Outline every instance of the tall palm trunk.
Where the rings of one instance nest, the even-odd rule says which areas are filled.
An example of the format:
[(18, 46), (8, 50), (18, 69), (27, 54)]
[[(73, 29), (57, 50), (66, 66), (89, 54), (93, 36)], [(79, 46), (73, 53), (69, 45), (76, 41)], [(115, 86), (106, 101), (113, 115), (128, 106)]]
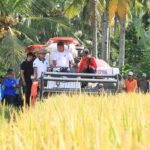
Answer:
[(97, 4), (96, 0), (91, 0), (91, 2), (93, 10), (93, 14), (92, 29), (92, 34), (93, 48), (93, 56), (96, 57), (97, 57), (97, 13), (96, 15), (97, 8)]
[(125, 60), (125, 20), (121, 20), (120, 18), (120, 35), (119, 50), (119, 67), (122, 68), (120, 67), (124, 66)]
[(108, 0), (106, 2), (107, 7), (106, 5), (106, 9), (104, 13), (103, 12), (102, 21), (102, 48), (101, 55), (102, 59), (106, 61), (107, 62), (109, 62), (109, 23), (108, 19), (109, 21), (108, 14)]

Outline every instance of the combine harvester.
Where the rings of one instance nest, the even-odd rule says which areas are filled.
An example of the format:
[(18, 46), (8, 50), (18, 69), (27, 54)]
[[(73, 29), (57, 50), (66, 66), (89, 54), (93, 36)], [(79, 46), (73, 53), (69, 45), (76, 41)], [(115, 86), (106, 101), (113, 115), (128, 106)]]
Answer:
[[(84, 49), (80, 46), (80, 42), (77, 39), (69, 37), (53, 37), (55, 38), (50, 38), (48, 42), (47, 41), (47, 49), (49, 49), (50, 53), (54, 52), (57, 48), (57, 42), (62, 41), (65, 43), (65, 47), (71, 52), (72, 52), (76, 63), (77, 63), (76, 67), (72, 70), (69, 69), (71, 68), (67, 68), (68, 72), (61, 72), (62, 69), (65, 69), (63, 68), (53, 68), (53, 71), (44, 73), (41, 77), (40, 85), (40, 93), (39, 95), (41, 99), (45, 93), (52, 93), (50, 94), (57, 93), (63, 93), (61, 92), (70, 93), (100, 93), (102, 92), (113, 93), (117, 92), (119, 84), (118, 85), (119, 80), (118, 79), (119, 69), (117, 68), (113, 68), (110, 66), (104, 61), (100, 59), (96, 59), (97, 65), (97, 70), (96, 74), (82, 73), (77, 73), (77, 66), (81, 59), (81, 51)], [(46, 47), (44, 44), (43, 46), (44, 48)], [(51, 55), (49, 57), (51, 60)]]
[[(61, 92), (70, 93), (95, 93), (108, 92), (115, 93), (118, 89), (119, 84), (118, 83), (118, 79), (119, 69), (110, 67), (105, 61), (98, 59), (97, 60), (97, 72), (96, 74), (82, 73), (77, 73), (77, 68), (78, 64), (74, 69), (67, 72), (61, 72), (61, 68), (55, 68), (54, 67), (53, 72), (47, 72), (42, 75), (40, 89), (40, 98), (45, 92), (52, 93), (63, 93)], [(65, 47), (67, 48), (68, 46), (68, 50), (73, 53), (74, 58), (76, 61), (76, 63), (79, 63), (81, 59), (81, 51), (83, 50), (81, 46), (80, 47), (80, 43), (77, 39), (70, 37), (53, 37), (55, 38), (50, 38), (47, 45), (51, 49), (50, 51), (52, 52), (56, 50), (57, 50), (57, 42), (62, 41), (65, 43)]]

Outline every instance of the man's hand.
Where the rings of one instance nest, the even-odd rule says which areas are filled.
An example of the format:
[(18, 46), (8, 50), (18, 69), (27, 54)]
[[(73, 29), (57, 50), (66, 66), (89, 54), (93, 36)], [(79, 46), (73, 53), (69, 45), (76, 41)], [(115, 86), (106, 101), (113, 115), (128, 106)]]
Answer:
[(75, 64), (74, 60), (71, 60), (70, 62), (70, 66), (72, 69), (75, 65)]
[(72, 68), (76, 65), (73, 63), (71, 63), (70, 66)]
[(26, 82), (24, 80), (23, 82), (23, 86), (25, 87), (26, 86)]
[(91, 55), (88, 55), (87, 58), (91, 58)]
[(18, 86), (14, 84), (15, 85), (11, 85), (15, 88)]
[(52, 60), (52, 65), (54, 69), (56, 66), (56, 60)]

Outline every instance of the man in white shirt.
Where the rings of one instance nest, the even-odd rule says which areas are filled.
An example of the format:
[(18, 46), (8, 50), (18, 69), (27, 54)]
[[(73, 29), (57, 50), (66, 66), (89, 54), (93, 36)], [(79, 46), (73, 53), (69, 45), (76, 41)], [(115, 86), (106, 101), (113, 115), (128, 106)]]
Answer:
[(45, 58), (47, 51), (45, 50), (40, 50), (38, 53), (38, 57), (34, 60), (33, 64), (34, 72), (34, 76), (35, 80), (39, 80), (40, 79), (42, 74), (47, 71), (48, 71), (49, 65), (49, 63), (47, 59), (45, 59)]
[(52, 57), (52, 63), (53, 67), (57, 67), (60, 68), (58, 67), (62, 68), (61, 67), (65, 68), (69, 68), (70, 64), (72, 68), (73, 64), (74, 66), (74, 60), (72, 54), (68, 51), (65, 50), (64, 44), (61, 40), (59, 43), (58, 41), (57, 47), (57, 51), (55, 52), (53, 52)]

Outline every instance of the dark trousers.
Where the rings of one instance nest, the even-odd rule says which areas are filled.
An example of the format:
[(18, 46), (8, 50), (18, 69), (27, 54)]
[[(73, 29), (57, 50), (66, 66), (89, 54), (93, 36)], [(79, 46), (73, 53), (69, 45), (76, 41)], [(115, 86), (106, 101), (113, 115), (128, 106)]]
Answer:
[(6, 105), (14, 105), (15, 100), (15, 96), (7, 95), (4, 96), (4, 97)]
[[(84, 69), (83, 73), (96, 73), (96, 69), (91, 68), (88, 68)], [(81, 88), (82, 87), (83, 88), (87, 86), (89, 84), (86, 82), (82, 82)], [(87, 77), (90, 78), (92, 77)]]
[(84, 70), (83, 73), (96, 73), (96, 69), (90, 68), (88, 68)]
[(25, 88), (24, 86), (24, 90), (26, 102), (27, 105), (30, 106), (30, 102), (31, 88), (32, 84), (27, 84)]
[(17, 107), (22, 107), (23, 105), (23, 101), (21, 95), (17, 94), (15, 96), (15, 101), (14, 105)]

